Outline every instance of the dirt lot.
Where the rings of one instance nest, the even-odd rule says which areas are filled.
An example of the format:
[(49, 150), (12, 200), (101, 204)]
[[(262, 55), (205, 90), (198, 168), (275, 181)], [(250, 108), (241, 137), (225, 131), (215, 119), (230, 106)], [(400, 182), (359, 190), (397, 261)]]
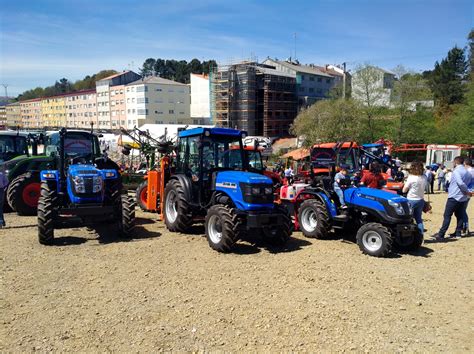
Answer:
[[(266, 249), (263, 245), (239, 244), (235, 254), (219, 254), (209, 248), (200, 227), (193, 228), (194, 235), (169, 234), (161, 223), (155, 223), (156, 215), (140, 213), (137, 237), (130, 242), (117, 242), (108, 237), (100, 243), (95, 232), (82, 228), (58, 230), (58, 246), (45, 247), (37, 243), (34, 217), (5, 216), (10, 228), (0, 231), (1, 272), (0, 295), (0, 351), (114, 351), (197, 350), (394, 351), (429, 351), (474, 352), (474, 271), (474, 237), (443, 243), (426, 243), (419, 253), (395, 255), (384, 260), (362, 255), (354, 243), (336, 239), (324, 241), (306, 239), (298, 232), (285, 250)], [(434, 213), (427, 217), (428, 235), (438, 230), (446, 194), (434, 196)], [(474, 224), (474, 203), (470, 204), (469, 212)]]

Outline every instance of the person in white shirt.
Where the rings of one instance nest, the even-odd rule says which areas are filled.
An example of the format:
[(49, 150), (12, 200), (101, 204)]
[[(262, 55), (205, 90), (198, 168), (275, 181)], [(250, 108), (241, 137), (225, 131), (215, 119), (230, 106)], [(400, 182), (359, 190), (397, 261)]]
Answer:
[(424, 228), (422, 216), (422, 212), (425, 204), (424, 197), (426, 186), (428, 183), (427, 177), (423, 174), (424, 168), (423, 163), (416, 161), (411, 164), (410, 173), (404, 185), (403, 189), (403, 193), (407, 193), (407, 198), (410, 205), (413, 211), (413, 216), (422, 235), (424, 232)]
[(285, 177), (290, 185), (293, 183), (294, 175), (293, 170), (291, 166), (291, 164), (284, 172)]

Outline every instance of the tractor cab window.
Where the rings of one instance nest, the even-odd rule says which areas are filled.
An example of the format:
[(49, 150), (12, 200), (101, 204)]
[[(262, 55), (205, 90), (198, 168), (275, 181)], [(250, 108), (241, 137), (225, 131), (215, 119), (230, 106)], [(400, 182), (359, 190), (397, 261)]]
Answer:
[(242, 158), (242, 154), (240, 140), (239, 138), (220, 136), (214, 136), (211, 138), (204, 138), (202, 143), (203, 153), (203, 171), (209, 171), (216, 168), (221, 169), (243, 169), (244, 163)]
[(26, 154), (27, 150), (27, 146), (26, 139), (21, 136), (16, 136), (0, 135), (0, 161), (4, 161), (17, 156), (20, 155)]
[(313, 148), (311, 152), (311, 160), (313, 164), (313, 167), (326, 167), (336, 160), (335, 151), (331, 148)]
[(195, 136), (193, 137), (181, 138), (179, 142), (177, 158), (176, 171), (180, 173), (184, 173), (196, 179), (199, 174), (199, 152), (200, 136)]
[[(98, 139), (96, 136), (92, 136), (88, 133), (82, 132), (67, 132), (64, 138), (64, 153), (66, 158), (80, 157), (88, 160), (92, 160), (100, 155), (100, 149)], [(56, 154), (57, 155), (60, 141), (60, 137), (59, 133), (54, 133), (49, 136), (46, 142), (45, 151), (47, 155)]]
[(261, 155), (259, 151), (248, 151), (248, 157), (250, 168), (257, 170), (263, 170), (264, 168), (262, 161)]

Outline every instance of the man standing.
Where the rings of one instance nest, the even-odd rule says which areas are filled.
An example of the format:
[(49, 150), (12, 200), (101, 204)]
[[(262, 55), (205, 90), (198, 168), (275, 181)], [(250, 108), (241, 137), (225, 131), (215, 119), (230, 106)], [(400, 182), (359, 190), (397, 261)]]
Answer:
[(438, 191), (444, 191), (445, 189), (445, 177), (446, 171), (444, 166), (442, 165), (440, 165), (436, 173), (436, 176), (438, 180)]
[(453, 213), (455, 214), (457, 221), (456, 232), (452, 235), (455, 237), (460, 237), (463, 226), (464, 216), (464, 211), (467, 205), (468, 197), (471, 197), (473, 193), (468, 190), (468, 186), (471, 181), (471, 176), (467, 171), (463, 164), (464, 162), (464, 157), (459, 156), (454, 159), (454, 169), (448, 191), (448, 200), (447, 200), (443, 217), (444, 217), (443, 223), (438, 233), (432, 236), (438, 241), (443, 240), (448, 229)]
[(425, 193), (430, 194), (434, 193), (431, 187), (432, 187), (433, 178), (433, 174), (430, 166), (426, 166), (425, 175), (427, 179), (427, 183), (425, 189)]
[[(468, 185), (468, 189), (471, 193), (474, 192), (474, 169), (472, 165), (472, 159), (468, 157), (469, 158), (465, 158), (464, 163), (466, 169), (471, 178), (470, 184)], [(462, 233), (463, 236), (468, 236), (470, 235), (469, 226), (469, 218), (467, 213), (467, 209), (470, 199), (469, 197), (468, 199), (465, 203), (465, 206), (463, 212), (464, 215), (463, 220), (464, 218)]]

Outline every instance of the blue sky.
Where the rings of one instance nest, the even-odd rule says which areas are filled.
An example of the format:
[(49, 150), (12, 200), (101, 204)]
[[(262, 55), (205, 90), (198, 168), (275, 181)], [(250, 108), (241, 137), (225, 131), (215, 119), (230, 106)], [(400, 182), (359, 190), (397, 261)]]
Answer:
[(432, 68), (434, 62), (444, 57), (453, 45), (465, 46), (467, 33), (473, 26), (473, 0), (420, 1), (416, 0), (345, 0), (272, 1), (154, 0), (50, 1), (44, 0), (16, 1), (2, 1), (0, 19), (1, 32), (0, 43), (0, 83), (9, 83), (9, 95), (15, 95), (29, 88), (48, 85), (63, 77), (75, 80), (103, 69), (138, 69), (147, 57), (192, 60), (215, 59), (221, 62), (253, 57), (263, 60), (268, 56), (281, 59), (295, 55), (294, 35), (296, 31), (296, 57), (303, 63), (328, 64), (348, 62), (350, 68), (360, 63), (368, 62), (390, 69), (400, 64), (416, 71)]

